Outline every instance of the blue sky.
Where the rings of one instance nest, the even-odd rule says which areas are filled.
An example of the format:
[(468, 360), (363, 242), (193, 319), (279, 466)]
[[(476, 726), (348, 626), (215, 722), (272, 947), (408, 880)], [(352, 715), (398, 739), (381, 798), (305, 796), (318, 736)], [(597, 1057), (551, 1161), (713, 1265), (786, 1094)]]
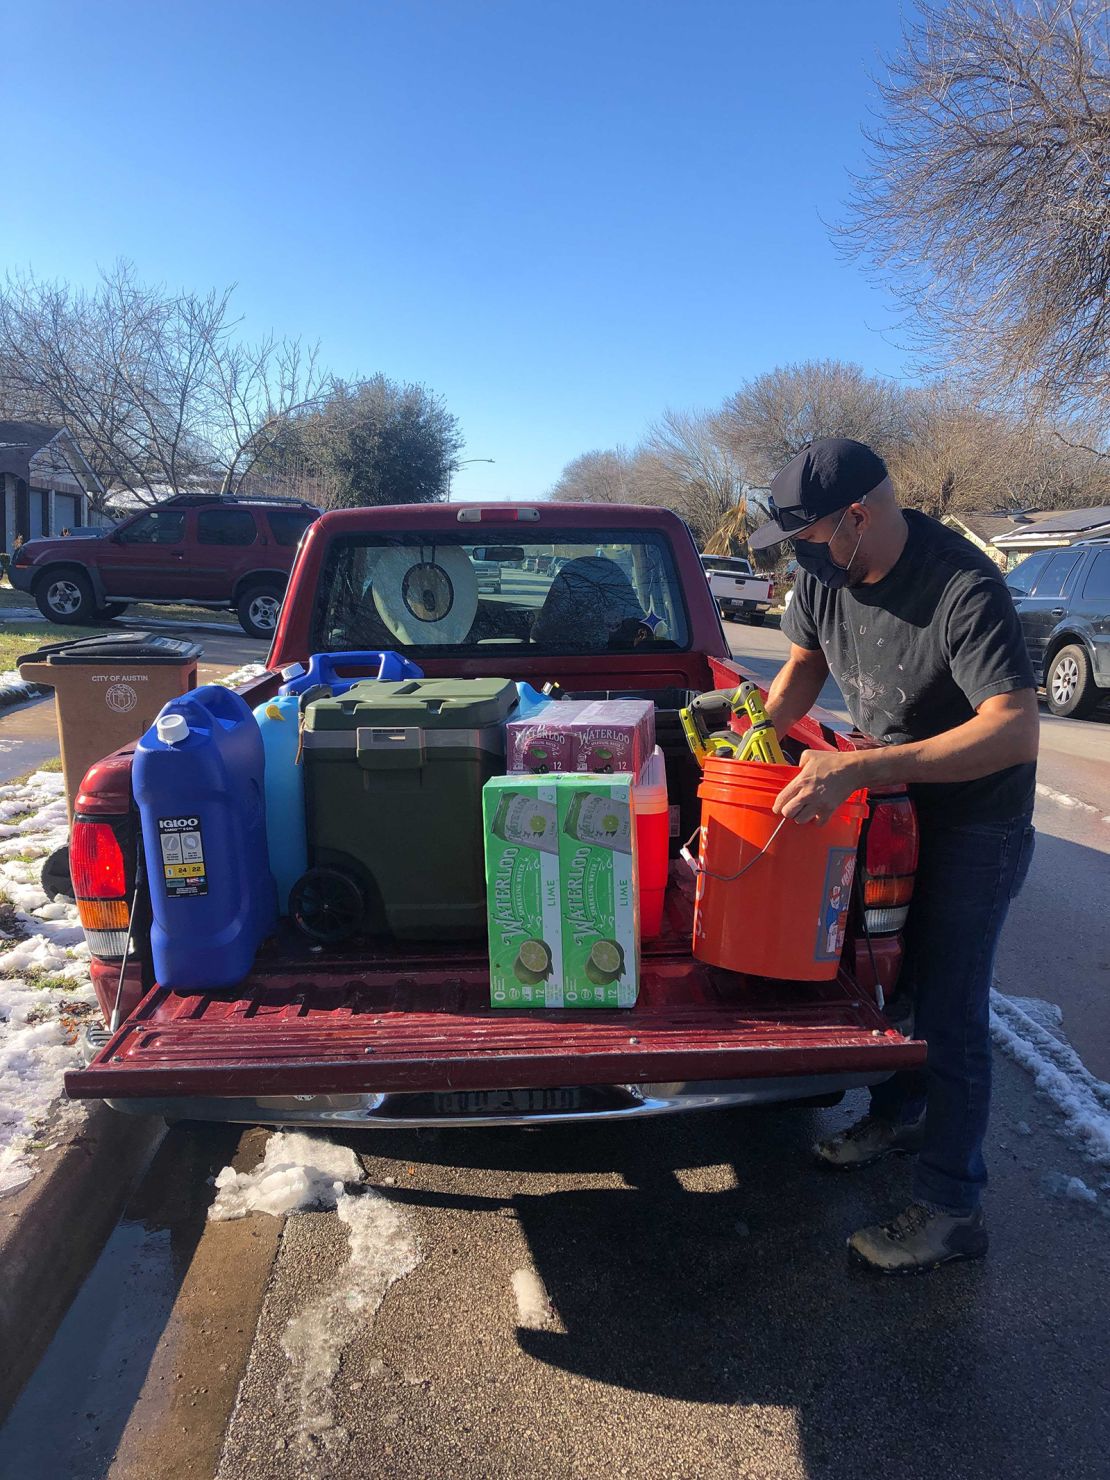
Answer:
[(0, 0), (5, 70), (0, 145), (3, 264), (84, 283), (120, 255), (132, 258), (145, 278), (194, 289), (237, 282), (236, 302), (249, 330), (317, 339), (330, 368), (418, 380), (444, 395), (464, 426), (467, 457), (494, 457), (456, 475), (456, 497), (537, 497), (580, 451), (634, 441), (663, 409), (714, 406), (750, 375), (796, 358), (842, 356), (884, 373), (905, 374), (906, 358), (886, 331), (893, 318), (882, 291), (834, 252), (822, 221), (836, 218), (863, 150), (860, 130), (876, 100), (870, 76), (899, 40), (899, 8), (888, 0), (767, 4), (759, 0), (334, 0), (172, 4), (161, 0)]

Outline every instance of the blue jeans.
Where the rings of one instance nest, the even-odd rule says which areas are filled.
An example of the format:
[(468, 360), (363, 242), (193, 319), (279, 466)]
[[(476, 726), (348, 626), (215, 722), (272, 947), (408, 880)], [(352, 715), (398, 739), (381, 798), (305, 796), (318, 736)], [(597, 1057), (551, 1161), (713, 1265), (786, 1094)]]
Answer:
[(911, 1123), (925, 1113), (924, 1142), (914, 1176), (914, 1198), (960, 1214), (976, 1209), (988, 1178), (982, 1150), (988, 1120), (991, 1082), (989, 999), (997, 944), (1011, 902), (1023, 885), (1034, 852), (1035, 834), (1029, 815), (1005, 821), (965, 824), (921, 819), (920, 861), (905, 934), (905, 957), (897, 993), (909, 992), (915, 1008), (915, 1036), (925, 1039), (929, 1049), (924, 1069), (901, 1072), (870, 1091), (873, 1114), (893, 1123)]

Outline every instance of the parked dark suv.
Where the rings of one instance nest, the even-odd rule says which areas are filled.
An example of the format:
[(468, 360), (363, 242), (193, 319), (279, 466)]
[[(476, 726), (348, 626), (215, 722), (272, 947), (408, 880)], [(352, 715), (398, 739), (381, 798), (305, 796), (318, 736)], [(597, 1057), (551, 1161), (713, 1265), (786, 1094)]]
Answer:
[(78, 624), (120, 616), (131, 602), (180, 603), (235, 611), (245, 632), (255, 638), (271, 638), (300, 536), (320, 511), (298, 500), (225, 498), (182, 495), (132, 517), (98, 538), (73, 536), (30, 540), (14, 553), (9, 572), (13, 587), (32, 594), (41, 613), (53, 622)]
[(1006, 581), (1020, 619), (1038, 682), (1044, 684), (1048, 708), (1057, 716), (1084, 717), (1104, 699), (1110, 699), (1110, 542), (1093, 541), (1031, 555), (1007, 575)]

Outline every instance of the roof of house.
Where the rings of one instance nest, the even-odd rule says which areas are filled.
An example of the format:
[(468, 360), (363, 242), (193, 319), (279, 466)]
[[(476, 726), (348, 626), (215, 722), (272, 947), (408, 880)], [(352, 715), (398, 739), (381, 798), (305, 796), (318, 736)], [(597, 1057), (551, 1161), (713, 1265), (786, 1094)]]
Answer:
[(999, 536), (1009, 534), (1035, 526), (1059, 516), (1059, 511), (1047, 511), (1031, 510), (1024, 511), (956, 514), (947, 517), (952, 521), (958, 523), (985, 544), (990, 543)]
[(18, 421), (0, 421), (0, 472), (7, 472), (26, 477), (30, 459), (61, 432), (64, 428), (41, 423)]
[(1012, 528), (1002, 535), (995, 535), (993, 541), (998, 547), (1011, 547), (1043, 540), (1047, 543), (1062, 543), (1089, 535), (1110, 527), (1110, 506), (1099, 506), (1085, 509), (1057, 512), (1038, 522), (1034, 528)]

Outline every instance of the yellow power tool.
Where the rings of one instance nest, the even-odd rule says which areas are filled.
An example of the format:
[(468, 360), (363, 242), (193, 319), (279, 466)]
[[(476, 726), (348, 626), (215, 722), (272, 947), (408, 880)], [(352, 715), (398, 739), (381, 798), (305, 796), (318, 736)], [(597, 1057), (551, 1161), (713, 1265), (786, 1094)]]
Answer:
[[(778, 764), (787, 764), (774, 727), (767, 714), (759, 689), (752, 682), (745, 682), (735, 690), (714, 690), (698, 696), (680, 712), (680, 720), (691, 751), (703, 768), (708, 756)], [(747, 714), (751, 728), (741, 736), (727, 726), (731, 715), (742, 711)]]

